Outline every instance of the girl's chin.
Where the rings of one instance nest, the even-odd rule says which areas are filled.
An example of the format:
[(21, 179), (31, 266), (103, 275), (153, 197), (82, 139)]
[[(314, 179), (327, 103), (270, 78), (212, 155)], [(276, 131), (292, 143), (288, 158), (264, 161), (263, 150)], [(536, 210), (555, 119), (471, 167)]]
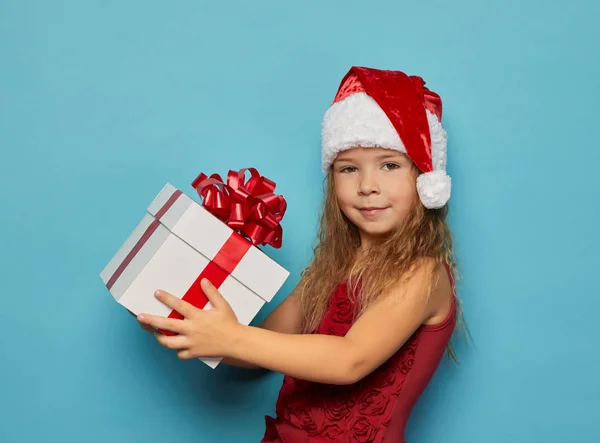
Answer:
[(380, 227), (368, 226), (359, 226), (359, 230), (364, 234), (368, 236), (377, 237), (386, 237), (390, 235), (394, 232), (394, 229), (388, 226), (384, 227), (384, 226)]

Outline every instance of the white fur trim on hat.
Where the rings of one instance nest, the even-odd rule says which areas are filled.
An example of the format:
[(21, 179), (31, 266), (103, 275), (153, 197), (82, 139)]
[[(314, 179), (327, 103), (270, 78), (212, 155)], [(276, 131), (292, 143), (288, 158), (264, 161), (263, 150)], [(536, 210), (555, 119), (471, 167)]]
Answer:
[[(396, 150), (406, 154), (406, 150), (395, 128), (385, 113), (373, 98), (363, 92), (358, 92), (332, 105), (325, 114), (322, 125), (322, 168), (324, 172), (328, 170), (338, 153), (353, 147), (378, 147)], [(449, 201), (451, 190), (451, 182), (450, 177), (446, 175), (447, 149), (447, 134), (437, 116), (426, 109), (432, 145), (432, 165), (433, 171), (421, 174), (417, 182), (417, 188), (420, 199), (424, 206), (430, 209), (443, 207)]]
[(417, 180), (417, 190), (421, 201), (424, 206), (429, 209), (437, 209), (443, 207), (449, 200), (451, 193), (451, 178), (446, 174), (447, 154), (447, 134), (436, 115), (426, 110), (432, 146), (432, 163), (433, 171), (421, 174)]
[(341, 101), (334, 103), (325, 114), (322, 126), (322, 166), (324, 172), (330, 167), (338, 153), (353, 147), (371, 147), (375, 146), (397, 150), (406, 153), (404, 146), (396, 130), (387, 116), (374, 99), (362, 91), (351, 95)]

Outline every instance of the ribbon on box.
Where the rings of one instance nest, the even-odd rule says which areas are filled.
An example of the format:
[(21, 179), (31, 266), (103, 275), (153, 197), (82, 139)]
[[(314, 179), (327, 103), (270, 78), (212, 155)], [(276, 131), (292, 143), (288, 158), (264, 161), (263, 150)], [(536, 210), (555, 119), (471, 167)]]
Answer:
[[(280, 222), (284, 215), (287, 205), (283, 196), (274, 194), (276, 183), (261, 175), (255, 168), (244, 168), (237, 171), (229, 170), (226, 183), (218, 174), (213, 174), (209, 177), (202, 172), (191, 184), (202, 199), (202, 204), (209, 212), (245, 237), (255, 246), (268, 244), (275, 248), (280, 248), (282, 243), (282, 229)], [(251, 175), (249, 179), (245, 180), (247, 170)]]
[[(218, 289), (235, 268), (250, 247), (250, 243), (236, 232), (234, 231), (226, 241), (215, 256), (202, 271), (191, 285), (181, 299), (200, 309), (205, 309), (209, 302), (208, 298), (202, 289), (200, 284), (202, 279), (206, 278)], [(177, 311), (171, 310), (167, 318), (183, 320), (184, 316)], [(168, 330), (158, 329), (162, 334), (172, 336), (177, 334)]]

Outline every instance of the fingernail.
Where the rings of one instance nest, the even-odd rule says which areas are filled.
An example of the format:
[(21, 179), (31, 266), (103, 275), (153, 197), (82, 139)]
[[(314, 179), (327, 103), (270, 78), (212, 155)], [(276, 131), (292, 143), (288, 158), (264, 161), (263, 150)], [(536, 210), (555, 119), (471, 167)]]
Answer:
[(156, 290), (154, 294), (157, 298), (158, 297), (160, 296), (162, 292), (160, 290), (157, 290), (157, 292)]
[(138, 320), (143, 320), (146, 318), (141, 314), (139, 315), (138, 316)]
[(209, 286), (209, 282), (208, 279), (204, 278), (201, 281), (201, 285), (205, 288), (206, 288)]

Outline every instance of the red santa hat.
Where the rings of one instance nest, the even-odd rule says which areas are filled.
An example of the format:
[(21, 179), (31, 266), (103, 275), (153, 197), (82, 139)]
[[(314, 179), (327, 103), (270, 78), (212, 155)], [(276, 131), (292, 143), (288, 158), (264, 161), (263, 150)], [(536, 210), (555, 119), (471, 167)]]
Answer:
[(324, 172), (328, 170), (338, 153), (354, 147), (380, 147), (404, 152), (415, 164), (422, 173), (417, 180), (417, 189), (420, 200), (424, 206), (431, 209), (443, 207), (449, 201), (451, 190), (451, 179), (446, 173), (447, 149), (447, 135), (441, 123), (442, 113), (442, 102), (439, 95), (425, 87), (425, 82), (421, 77), (408, 75), (399, 71), (380, 70), (362, 67), (352, 67), (342, 80), (333, 103), (325, 114), (322, 126), (322, 164)]

